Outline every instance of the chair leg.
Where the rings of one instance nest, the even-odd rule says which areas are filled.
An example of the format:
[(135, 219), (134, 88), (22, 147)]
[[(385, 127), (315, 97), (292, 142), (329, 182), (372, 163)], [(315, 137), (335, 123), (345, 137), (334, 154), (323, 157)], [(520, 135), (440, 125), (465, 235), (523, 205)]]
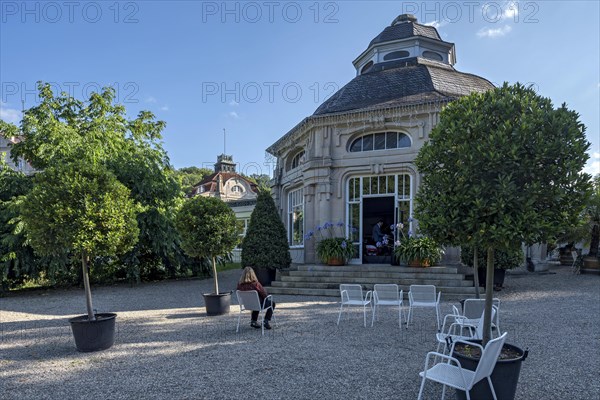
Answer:
[(366, 305), (363, 305), (363, 312), (364, 326), (366, 329)]
[(438, 331), (440, 328), (440, 323), (439, 319), (440, 321), (439, 312), (439, 304), (436, 304), (436, 321)]
[(442, 394), (442, 400), (446, 399), (445, 398), (446, 385), (443, 385)]
[(406, 322), (406, 326), (408, 330), (408, 326), (412, 316), (412, 306), (409, 306), (408, 314)]
[(373, 305), (372, 312), (372, 320), (371, 327), (373, 327), (376, 314), (377, 314), (377, 305), (375, 305), (374, 307)]
[(343, 310), (343, 303), (341, 303), (340, 308), (340, 310), (338, 318), (337, 325), (339, 325), (339, 324)]
[(237, 322), (236, 333), (240, 332), (239, 331), (239, 329), (241, 317), (242, 312), (241, 309), (238, 315), (238, 320)]
[(423, 392), (426, 379), (424, 376), (422, 379), (422, 382), (420, 386), (420, 390), (419, 392), (418, 399), (416, 400), (421, 400)]
[(487, 379), (493, 396), (494, 400), (497, 400), (497, 398), (494, 387), (491, 380), (491, 376), (488, 376)]
[(262, 317), (261, 328), (262, 332), (262, 336), (264, 336), (264, 325), (266, 312), (264, 313), (263, 313)]

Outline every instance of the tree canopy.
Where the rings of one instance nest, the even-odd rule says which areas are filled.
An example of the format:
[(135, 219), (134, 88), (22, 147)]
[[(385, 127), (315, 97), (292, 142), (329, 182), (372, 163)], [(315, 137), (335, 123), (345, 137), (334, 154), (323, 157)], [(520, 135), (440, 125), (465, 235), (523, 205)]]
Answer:
[(414, 162), (423, 178), (417, 197), (416, 213), (421, 229), (441, 243), (452, 245), (466, 245), (487, 250), (486, 311), (484, 318), (484, 345), (489, 340), (491, 316), (494, 257), (494, 249), (508, 250), (523, 243), (545, 242), (558, 234), (567, 226), (575, 225), (584, 206), (590, 189), (589, 175), (581, 172), (588, 158), (586, 152), (590, 145), (585, 137), (585, 127), (579, 120), (579, 115), (564, 105), (555, 109), (550, 99), (539, 96), (534, 90), (519, 84), (504, 86), (482, 93), (474, 93), (452, 102), (442, 110), (439, 124), (430, 132), (430, 141), (423, 146)]

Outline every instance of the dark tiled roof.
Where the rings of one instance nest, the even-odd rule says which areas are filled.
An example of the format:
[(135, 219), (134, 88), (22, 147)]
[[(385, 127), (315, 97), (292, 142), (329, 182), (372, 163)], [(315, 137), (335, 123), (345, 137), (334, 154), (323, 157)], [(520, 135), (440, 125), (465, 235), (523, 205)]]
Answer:
[(354, 110), (374, 108), (387, 105), (424, 103), (439, 100), (450, 100), (476, 91), (480, 92), (492, 89), (493, 85), (487, 80), (478, 76), (457, 71), (449, 65), (439, 62), (431, 61), (420, 58), (404, 59), (400, 66), (397, 62), (384, 69), (378, 68), (370, 72), (357, 76), (316, 109), (313, 116)]
[(369, 47), (375, 44), (407, 38), (415, 36), (420, 36), (427, 37), (432, 39), (441, 40), (441, 38), (436, 29), (432, 26), (427, 26), (412, 22), (406, 22), (395, 25), (386, 27), (381, 33), (370, 42)]

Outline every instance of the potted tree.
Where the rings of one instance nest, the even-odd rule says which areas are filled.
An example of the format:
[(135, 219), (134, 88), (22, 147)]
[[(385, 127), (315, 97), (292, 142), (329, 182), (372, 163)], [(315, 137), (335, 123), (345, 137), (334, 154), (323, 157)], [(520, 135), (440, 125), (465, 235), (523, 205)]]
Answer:
[(444, 251), (440, 245), (433, 239), (425, 236), (421, 237), (416, 237), (412, 236), (401, 240), (395, 248), (394, 251), (394, 255), (400, 262), (412, 267), (427, 267), (439, 262), (442, 258)]
[(229, 253), (234, 248), (238, 241), (235, 214), (229, 206), (218, 198), (197, 196), (185, 201), (176, 216), (175, 223), (181, 237), (181, 247), (189, 256), (197, 258), (208, 257), (212, 263), (212, 272), (214, 283), (214, 292), (203, 294), (206, 308), (207, 315), (218, 315), (228, 313), (230, 308), (231, 300), (231, 292), (219, 292), (218, 277), (216, 266), (216, 259)]
[[(521, 266), (524, 260), (524, 254), (520, 245), (518, 245), (508, 250), (495, 250), (494, 255), (494, 290), (500, 290), (504, 284), (506, 270), (512, 269)], [(461, 262), (470, 267), (474, 267), (474, 252), (472, 247), (464, 246), (461, 249)], [(480, 285), (485, 287), (486, 270), (482, 268), (477, 269)], [(478, 249), (477, 259), (485, 259), (485, 253), (482, 249)]]
[(39, 255), (58, 256), (69, 254), (72, 258), (81, 260), (87, 310), (88, 314), (70, 319), (77, 350), (84, 352), (107, 349), (113, 345), (116, 313), (96, 313), (93, 306), (89, 278), (89, 272), (96, 256), (114, 256), (129, 251), (137, 241), (139, 232), (136, 219), (136, 207), (130, 197), (130, 191), (116, 179), (114, 175), (102, 166), (83, 162), (75, 162), (49, 168), (35, 176), (35, 186), (22, 203), (21, 214), (31, 246)]
[[(534, 90), (519, 84), (505, 85), (496, 89), (463, 97), (447, 105), (441, 113), (439, 124), (429, 133), (430, 140), (420, 150), (415, 162), (423, 178), (417, 197), (416, 214), (419, 218), (421, 229), (441, 243), (454, 246), (467, 245), (485, 249), (487, 261), (485, 307), (483, 323), (483, 346), (490, 340), (494, 273), (494, 255), (496, 249), (508, 251), (516, 243), (530, 244), (544, 242), (558, 234), (562, 227), (575, 225), (577, 217), (583, 208), (590, 186), (589, 175), (581, 172), (588, 158), (586, 152), (590, 145), (585, 136), (585, 127), (578, 119), (578, 114), (565, 106), (555, 109), (551, 101), (536, 94)], [(516, 385), (517, 379), (512, 379), (512, 384)]]
[(286, 231), (277, 211), (274, 201), (268, 189), (262, 187), (257, 198), (257, 202), (250, 219), (247, 232), (242, 244), (241, 261), (242, 268), (249, 266), (254, 269), (260, 282), (264, 286), (270, 286), (276, 275), (276, 270), (290, 267), (291, 259)]
[(587, 255), (583, 257), (583, 265), (582, 272), (600, 273), (600, 259), (599, 255), (600, 235), (600, 174), (595, 176), (593, 185), (594, 185), (593, 191), (584, 212), (586, 224), (588, 228), (589, 241), (590, 245), (589, 250)]
[(304, 236), (305, 240), (309, 240), (314, 237), (317, 241), (315, 250), (318, 257), (323, 263), (332, 266), (341, 266), (346, 264), (348, 260), (354, 255), (354, 249), (351, 238), (346, 237), (344, 223), (340, 221), (336, 224), (328, 222), (316, 227), (315, 231), (311, 231)]

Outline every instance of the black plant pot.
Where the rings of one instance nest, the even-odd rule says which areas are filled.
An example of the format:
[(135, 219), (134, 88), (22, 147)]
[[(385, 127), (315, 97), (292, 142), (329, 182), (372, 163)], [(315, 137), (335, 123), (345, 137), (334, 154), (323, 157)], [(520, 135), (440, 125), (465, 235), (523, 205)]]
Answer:
[[(502, 269), (494, 269), (494, 287), (503, 287), (505, 278), (506, 270)], [(487, 269), (484, 267), (480, 267), (477, 269), (479, 280), (479, 285), (485, 287), (486, 281), (486, 273)]]
[[(518, 380), (522, 362), (528, 357), (528, 351), (523, 351), (520, 347), (505, 343), (502, 349), (509, 349), (520, 354), (517, 358), (506, 360), (498, 360), (491, 376), (492, 381), (496, 395), (498, 400), (514, 400), (517, 388)], [(493, 398), (487, 379), (483, 379), (474, 386), (470, 393), (470, 398), (480, 400), (492, 400)], [(479, 362), (479, 358), (474, 358), (455, 352), (451, 355), (460, 361), (462, 367), (470, 370), (475, 371)], [(464, 391), (456, 390), (456, 399), (461, 400), (467, 399)], [(481, 340), (472, 342), (481, 344)]]
[(231, 291), (226, 293), (212, 294), (203, 294), (206, 310), (207, 315), (212, 316), (225, 314), (229, 313), (230, 309), (231, 299)]
[(262, 286), (271, 286), (272, 280), (273, 282), (276, 278), (276, 269), (271, 268), (257, 267), (253, 267), (254, 270), (257, 276), (258, 281), (260, 282)]
[(81, 352), (90, 352), (104, 350), (110, 348), (114, 343), (114, 337), (116, 314), (112, 313), (103, 313), (99, 314), (95, 314), (96, 321), (88, 321), (88, 315), (83, 315), (69, 319), (77, 350)]

